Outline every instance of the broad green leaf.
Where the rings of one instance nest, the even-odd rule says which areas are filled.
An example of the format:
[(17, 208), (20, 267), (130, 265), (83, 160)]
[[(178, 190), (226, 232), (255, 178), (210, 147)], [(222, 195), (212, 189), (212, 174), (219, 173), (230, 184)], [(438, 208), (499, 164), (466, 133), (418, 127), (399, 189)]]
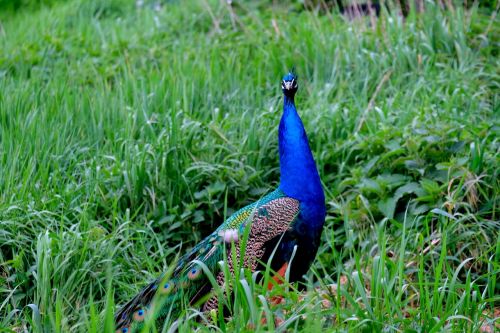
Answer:
[(392, 198), (387, 198), (386, 200), (380, 201), (378, 202), (377, 206), (382, 213), (383, 213), (385, 217), (392, 219), (393, 218), (396, 205), (396, 201), (394, 197)]
[(406, 194), (412, 193), (417, 195), (418, 196), (422, 194), (424, 194), (420, 184), (413, 182), (411, 182), (397, 189), (394, 196), (394, 200), (397, 202), (398, 200)]

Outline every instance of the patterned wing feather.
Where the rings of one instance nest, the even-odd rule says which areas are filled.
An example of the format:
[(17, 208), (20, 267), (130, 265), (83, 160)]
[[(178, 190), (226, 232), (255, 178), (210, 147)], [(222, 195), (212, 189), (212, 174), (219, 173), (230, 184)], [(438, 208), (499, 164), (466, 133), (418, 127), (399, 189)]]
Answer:
[[(268, 260), (264, 256), (268, 249), (270, 241), (286, 233), (291, 228), (299, 213), (300, 206), (297, 200), (287, 197), (276, 198), (257, 207), (251, 221), (251, 226), (243, 256), (243, 266), (253, 271), (257, 269), (259, 262)], [(218, 301), (217, 297), (212, 297), (203, 306), (203, 311), (208, 311), (218, 308)], [(217, 283), (222, 287), (225, 282), (225, 277), (223, 272), (219, 272), (217, 276)], [(239, 246), (235, 247), (236, 248), (236, 262), (240, 262), (241, 254), (241, 250)], [(228, 260), (228, 266), (231, 273), (234, 273), (234, 264), (232, 260)], [(227, 258), (231, 255), (228, 248)]]

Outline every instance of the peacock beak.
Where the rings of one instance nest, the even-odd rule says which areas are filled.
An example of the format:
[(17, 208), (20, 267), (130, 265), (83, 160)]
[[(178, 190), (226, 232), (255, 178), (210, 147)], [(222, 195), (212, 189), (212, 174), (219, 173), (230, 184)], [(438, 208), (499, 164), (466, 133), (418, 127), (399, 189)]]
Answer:
[(282, 88), (286, 90), (290, 90), (294, 88), (295, 88), (295, 80), (291, 80), (293, 81), (282, 81)]

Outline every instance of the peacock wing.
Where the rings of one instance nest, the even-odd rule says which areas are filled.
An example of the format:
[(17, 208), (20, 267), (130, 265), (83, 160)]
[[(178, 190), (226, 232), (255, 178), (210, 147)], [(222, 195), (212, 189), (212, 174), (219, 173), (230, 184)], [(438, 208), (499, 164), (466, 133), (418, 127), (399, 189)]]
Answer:
[[(286, 234), (292, 227), (298, 216), (300, 207), (299, 202), (295, 199), (283, 196), (274, 197), (274, 198), (257, 203), (252, 210), (252, 214), (247, 218), (246, 223), (239, 225), (239, 233), (237, 237), (226, 237), (226, 242), (231, 241), (235, 241), (244, 240), (244, 248), (239, 244), (234, 248), (236, 256), (235, 260), (231, 259), (231, 247), (226, 247), (228, 261), (227, 264), (230, 272), (234, 273), (236, 265), (242, 260), (243, 266), (253, 271), (257, 270), (259, 264), (267, 260), (266, 255), (270, 247), (272, 241)], [(218, 299), (215, 295), (206, 301), (203, 307), (203, 311), (210, 311), (218, 308)], [(215, 279), (220, 287), (225, 285), (225, 277), (224, 272), (219, 272)], [(226, 233), (232, 229), (225, 229)]]

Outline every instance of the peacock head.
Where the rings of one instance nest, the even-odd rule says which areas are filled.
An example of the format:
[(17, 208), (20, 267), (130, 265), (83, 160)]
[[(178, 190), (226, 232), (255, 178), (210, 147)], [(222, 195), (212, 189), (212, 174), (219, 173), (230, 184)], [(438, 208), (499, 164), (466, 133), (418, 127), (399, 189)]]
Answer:
[(295, 94), (298, 88), (297, 77), (293, 72), (290, 72), (284, 76), (281, 83), (282, 90), (286, 97), (293, 97)]

